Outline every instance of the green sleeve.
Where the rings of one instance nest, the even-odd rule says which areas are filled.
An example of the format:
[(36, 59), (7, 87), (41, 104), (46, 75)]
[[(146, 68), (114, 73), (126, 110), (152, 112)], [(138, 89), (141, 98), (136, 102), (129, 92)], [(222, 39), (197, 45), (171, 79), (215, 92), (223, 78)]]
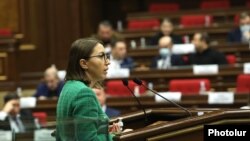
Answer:
[(85, 90), (87, 89), (84, 90), (79, 93), (74, 101), (73, 110), (73, 116), (75, 120), (74, 122), (75, 126), (74, 125), (76, 132), (75, 131), (75, 136), (78, 140), (91, 141), (107, 141), (111, 140), (111, 138), (108, 132), (108, 120), (104, 118), (100, 117), (98, 117), (98, 109), (99, 104), (94, 94), (91, 90)]

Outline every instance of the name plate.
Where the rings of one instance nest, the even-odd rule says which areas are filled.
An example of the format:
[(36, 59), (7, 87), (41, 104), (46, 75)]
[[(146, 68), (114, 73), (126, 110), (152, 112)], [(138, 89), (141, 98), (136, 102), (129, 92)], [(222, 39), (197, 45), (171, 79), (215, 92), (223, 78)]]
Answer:
[(194, 65), (193, 68), (193, 74), (196, 75), (211, 74), (218, 74), (219, 70), (219, 69), (218, 65)]
[(234, 93), (232, 92), (209, 92), (208, 95), (208, 103), (211, 104), (233, 104), (234, 102)]
[(175, 54), (185, 54), (194, 53), (195, 51), (195, 46), (192, 44), (174, 44), (172, 49), (172, 53)]
[(107, 77), (108, 78), (128, 78), (130, 75), (130, 71), (131, 70), (127, 69), (123, 68), (125, 69), (114, 69), (116, 70), (112, 69), (108, 70)]
[(23, 97), (21, 98), (20, 99), (20, 107), (23, 108), (32, 108), (36, 107), (36, 102), (38, 100), (34, 97)]
[(12, 141), (12, 132), (10, 131), (0, 131), (0, 136), (2, 141)]
[(250, 63), (244, 63), (244, 69), (243, 67), (244, 71), (243, 69), (244, 74), (250, 74)]
[(56, 141), (56, 138), (51, 136), (51, 133), (54, 131), (50, 129), (38, 129), (40, 130), (36, 130), (34, 133), (34, 141)]
[[(181, 92), (160, 92), (159, 94), (165, 98), (169, 100), (177, 102), (181, 101), (181, 96), (182, 96)], [(158, 102), (166, 102), (166, 100), (165, 100), (161, 97), (157, 95), (155, 95), (155, 101)]]

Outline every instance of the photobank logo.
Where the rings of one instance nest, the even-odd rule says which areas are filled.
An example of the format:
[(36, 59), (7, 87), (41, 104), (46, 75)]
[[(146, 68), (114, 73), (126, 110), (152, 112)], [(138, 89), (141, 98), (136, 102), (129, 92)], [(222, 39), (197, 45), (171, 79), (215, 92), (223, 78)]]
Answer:
[(227, 139), (231, 140), (231, 139), (235, 140), (237, 139), (241, 141), (249, 141), (250, 137), (250, 125), (246, 125), (248, 124), (244, 125), (204, 125), (204, 141), (213, 141), (217, 139)]

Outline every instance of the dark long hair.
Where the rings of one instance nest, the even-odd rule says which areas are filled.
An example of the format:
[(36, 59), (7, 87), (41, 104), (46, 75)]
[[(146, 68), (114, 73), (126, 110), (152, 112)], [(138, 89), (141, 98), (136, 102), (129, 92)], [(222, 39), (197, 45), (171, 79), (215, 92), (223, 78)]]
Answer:
[(102, 44), (101, 42), (95, 39), (91, 38), (86, 38), (84, 39), (79, 39), (73, 42), (69, 53), (69, 57), (67, 69), (66, 78), (65, 76), (66, 81), (71, 80), (76, 80), (81, 81), (88, 85), (90, 83), (88, 79), (87, 78), (85, 71), (80, 65), (79, 61), (81, 60), (79, 59), (88, 59), (92, 53), (94, 48), (98, 43)]

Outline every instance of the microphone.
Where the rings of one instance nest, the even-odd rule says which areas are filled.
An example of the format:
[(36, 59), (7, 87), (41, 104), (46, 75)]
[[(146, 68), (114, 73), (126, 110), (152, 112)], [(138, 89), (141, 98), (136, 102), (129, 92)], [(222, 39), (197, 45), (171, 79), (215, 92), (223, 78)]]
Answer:
[(146, 124), (148, 122), (147, 115), (145, 109), (142, 105), (138, 98), (137, 98), (133, 92), (129, 87), (128, 84), (128, 80), (127, 79), (123, 79), (122, 81), (124, 86), (127, 87), (127, 88), (133, 96), (142, 110), (143, 110), (145, 121)]
[(144, 87), (145, 88), (149, 90), (155, 94), (159, 96), (165, 100), (169, 102), (179, 108), (186, 112), (186, 113), (190, 115), (190, 117), (192, 117), (192, 113), (187, 109), (176, 103), (175, 102), (168, 99), (159, 94), (154, 90), (151, 89), (144, 85), (140, 79), (136, 78), (134, 78), (133, 81), (137, 84)]

